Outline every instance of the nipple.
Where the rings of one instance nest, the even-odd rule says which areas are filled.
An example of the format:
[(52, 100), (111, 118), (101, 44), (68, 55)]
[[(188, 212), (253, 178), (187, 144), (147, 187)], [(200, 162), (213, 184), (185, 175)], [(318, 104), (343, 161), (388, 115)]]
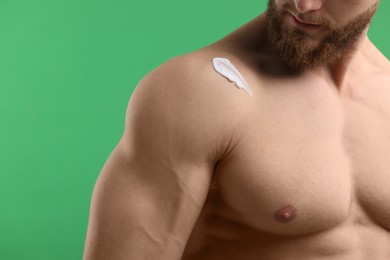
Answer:
[(275, 213), (274, 217), (278, 222), (282, 223), (286, 223), (292, 221), (297, 215), (297, 210), (294, 206), (290, 205), (286, 205), (281, 208)]

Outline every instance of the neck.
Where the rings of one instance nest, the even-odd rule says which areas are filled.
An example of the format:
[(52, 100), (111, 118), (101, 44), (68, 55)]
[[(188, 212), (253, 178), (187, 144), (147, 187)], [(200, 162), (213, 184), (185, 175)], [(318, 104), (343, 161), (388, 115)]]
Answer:
[(361, 63), (362, 65), (361, 59), (363, 59), (363, 50), (368, 46), (370, 42), (367, 36), (367, 29), (350, 48), (346, 49), (342, 55), (336, 60), (332, 63), (325, 66), (319, 69), (319, 70), (328, 74), (338, 90), (340, 90), (346, 86), (350, 80), (354, 78), (357, 73), (359, 73), (359, 67)]

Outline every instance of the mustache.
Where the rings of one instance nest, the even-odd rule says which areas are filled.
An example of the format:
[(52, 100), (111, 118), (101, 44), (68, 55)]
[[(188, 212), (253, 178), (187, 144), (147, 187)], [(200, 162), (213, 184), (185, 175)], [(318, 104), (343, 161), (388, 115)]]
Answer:
[(281, 7), (282, 11), (286, 13), (290, 13), (299, 19), (299, 20), (304, 21), (308, 23), (316, 24), (327, 27), (331, 29), (334, 28), (334, 24), (330, 21), (327, 19), (323, 17), (321, 17), (312, 13), (305, 13), (303, 14), (299, 12), (291, 2), (284, 2)]

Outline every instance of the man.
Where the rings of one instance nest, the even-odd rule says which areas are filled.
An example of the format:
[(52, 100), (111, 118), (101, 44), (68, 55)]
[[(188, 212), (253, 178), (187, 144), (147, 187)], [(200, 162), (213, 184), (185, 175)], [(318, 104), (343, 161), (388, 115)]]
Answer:
[(390, 259), (390, 94), (390, 64), (369, 40), (366, 34), (371, 20), (379, 4), (379, 0), (270, 0), (268, 11), (215, 43), (189, 54), (173, 58), (152, 71), (141, 80), (129, 102), (123, 137), (105, 164), (94, 190), (84, 256), (84, 260), (101, 259), (238, 259), (243, 260), (326, 259), (381, 260)]

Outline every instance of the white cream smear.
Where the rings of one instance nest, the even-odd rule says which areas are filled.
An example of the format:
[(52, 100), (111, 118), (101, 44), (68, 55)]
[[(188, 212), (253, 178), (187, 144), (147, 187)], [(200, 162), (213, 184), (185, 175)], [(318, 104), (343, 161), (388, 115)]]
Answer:
[(250, 96), (254, 93), (253, 92), (246, 81), (235, 67), (227, 58), (216, 57), (212, 59), (214, 69), (221, 75), (226, 78), (231, 82), (234, 82), (236, 86), (240, 89), (244, 89)]

